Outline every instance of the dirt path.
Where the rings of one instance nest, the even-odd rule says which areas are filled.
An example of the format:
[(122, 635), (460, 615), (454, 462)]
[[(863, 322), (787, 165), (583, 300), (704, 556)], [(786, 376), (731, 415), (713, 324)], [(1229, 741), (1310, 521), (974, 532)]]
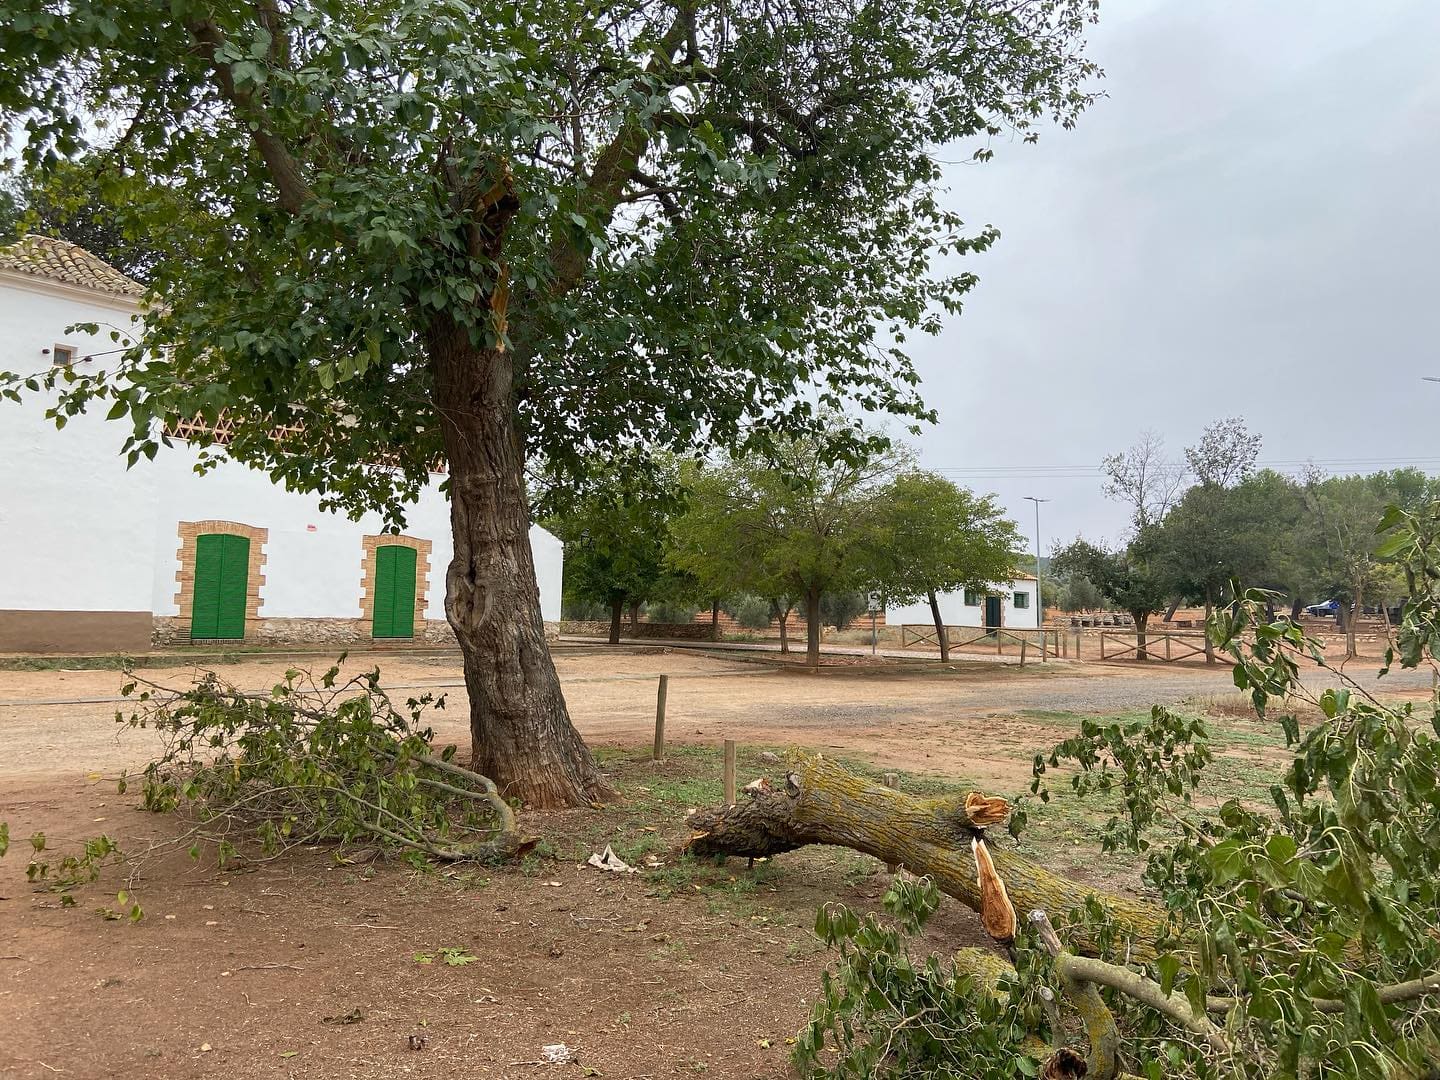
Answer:
[[(672, 742), (713, 744), (727, 737), (760, 746), (804, 745), (863, 758), (896, 768), (941, 773), (1008, 788), (1028, 777), (1030, 754), (1053, 743), (1057, 729), (1070, 725), (1069, 714), (1121, 712), (1234, 693), (1228, 669), (1125, 668), (1114, 665), (1031, 665), (1027, 669), (979, 663), (956, 674), (873, 674), (860, 671), (811, 675), (684, 652), (598, 653), (557, 658), (574, 722), (587, 739), (601, 746), (642, 747), (652, 738), (656, 679), (662, 672), (671, 676), (666, 733)], [(123, 677), (115, 671), (0, 672), (0, 778), (113, 774), (145, 763), (159, 743), (154, 733), (117, 726), (115, 697)], [(429, 690), (447, 694), (447, 708), (430, 716), (441, 740), (463, 745), (468, 738), (465, 692), (454, 660), (386, 657), (381, 679), (399, 698)], [(223, 678), (245, 689), (264, 690), (281, 678), (287, 665), (254, 661), (217, 668)], [(1396, 673), (1386, 680), (1391, 689), (1423, 689), (1429, 681), (1415, 673)], [(191, 669), (169, 669), (151, 673), (159, 682), (182, 687), (195, 675)]]

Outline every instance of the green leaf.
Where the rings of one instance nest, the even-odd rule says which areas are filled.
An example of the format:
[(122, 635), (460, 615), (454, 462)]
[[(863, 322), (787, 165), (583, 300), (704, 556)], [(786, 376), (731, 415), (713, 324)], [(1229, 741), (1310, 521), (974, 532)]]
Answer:
[(1157, 957), (1156, 963), (1162, 994), (1169, 996), (1175, 984), (1175, 980), (1180, 968), (1180, 961), (1175, 955), (1167, 953)]

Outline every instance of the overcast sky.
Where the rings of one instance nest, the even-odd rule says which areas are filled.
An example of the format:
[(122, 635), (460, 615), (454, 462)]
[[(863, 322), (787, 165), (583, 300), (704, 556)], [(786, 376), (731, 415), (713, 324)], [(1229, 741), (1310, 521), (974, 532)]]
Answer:
[(1161, 432), (1175, 458), (1217, 417), (1240, 414), (1265, 436), (1261, 460), (1291, 472), (1310, 459), (1334, 471), (1366, 471), (1407, 462), (1440, 472), (1440, 384), (1421, 382), (1421, 374), (1440, 374), (1440, 95), (1440, 1), (1428, 0), (1104, 0), (1089, 52), (1106, 69), (1103, 97), (1072, 131), (1046, 130), (1038, 145), (1002, 144), (988, 165), (956, 164), (950, 171), (950, 204), (971, 223), (997, 225), (1003, 237), (990, 252), (966, 260), (982, 281), (940, 337), (913, 344), (928, 399), (942, 417), (919, 441), (922, 463), (980, 491), (995, 491), (1029, 536), (1035, 524), (1028, 494), (1051, 498), (1043, 509), (1044, 550), (1077, 534), (1118, 538), (1128, 515), (1101, 495), (1098, 461), (1149, 427)]

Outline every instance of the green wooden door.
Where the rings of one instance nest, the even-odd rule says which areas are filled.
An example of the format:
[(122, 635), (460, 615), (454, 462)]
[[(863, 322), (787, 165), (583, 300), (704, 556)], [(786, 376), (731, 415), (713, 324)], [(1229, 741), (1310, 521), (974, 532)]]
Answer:
[(389, 545), (377, 548), (372, 633), (375, 638), (413, 638), (415, 613), (417, 553), (412, 547)]
[(190, 635), (192, 639), (244, 639), (247, 604), (250, 542), (247, 537), (224, 534), (206, 534), (197, 537)]

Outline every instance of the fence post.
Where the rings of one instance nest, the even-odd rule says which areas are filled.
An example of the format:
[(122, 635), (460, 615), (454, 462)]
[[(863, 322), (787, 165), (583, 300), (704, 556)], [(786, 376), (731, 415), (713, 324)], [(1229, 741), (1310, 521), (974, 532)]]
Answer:
[(664, 733), (668, 686), (668, 674), (660, 674), (657, 698), (654, 739), (652, 759), (657, 761), (662, 760), (664, 755)]
[(1172, 639), (1167, 632), (1165, 636), (1166, 662), (1171, 662), (1171, 643)]
[(1069, 652), (1069, 632), (1062, 630), (1057, 632), (1057, 636), (1062, 658), (1068, 658)]
[(1020, 665), (1022, 669), (1026, 662), (1028, 642), (1028, 638), (1021, 637), (1020, 642)]
[(1048, 644), (1046, 631), (1042, 623), (1040, 630), (1040, 642), (1041, 656), (1040, 658), (1042, 663), (1047, 660), (1047, 650)]
[[(883, 777), (883, 782), (886, 787), (897, 790), (899, 789), (899, 782), (898, 773), (885, 773)], [(887, 872), (892, 875), (895, 874), (898, 868), (898, 864), (890, 863), (886, 862), (886, 866)]]
[(723, 764), (724, 804), (733, 805), (736, 801), (736, 743), (732, 740), (725, 740), (723, 744)]

